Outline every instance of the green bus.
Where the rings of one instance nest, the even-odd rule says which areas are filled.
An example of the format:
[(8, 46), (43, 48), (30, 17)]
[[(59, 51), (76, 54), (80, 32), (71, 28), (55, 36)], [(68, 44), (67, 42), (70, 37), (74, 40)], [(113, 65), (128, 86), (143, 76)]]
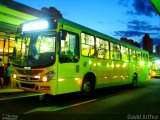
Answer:
[(74, 92), (81, 92), (85, 95), (92, 95), (96, 89), (101, 88), (112, 86), (122, 85), (127, 84), (131, 84), (135, 86), (140, 82), (146, 81), (149, 74), (149, 68), (148, 64), (149, 54), (148, 52), (132, 45), (119, 40), (86, 27), (70, 21), (63, 18), (49, 18), (47, 19), (39, 19), (25, 23), (19, 26), (17, 35), (16, 40), (16, 44), (14, 50), (14, 57), (13, 64), (14, 70), (12, 78), (12, 86), (16, 88), (22, 89), (26, 91), (30, 91), (48, 94), (52, 95), (56, 95)]

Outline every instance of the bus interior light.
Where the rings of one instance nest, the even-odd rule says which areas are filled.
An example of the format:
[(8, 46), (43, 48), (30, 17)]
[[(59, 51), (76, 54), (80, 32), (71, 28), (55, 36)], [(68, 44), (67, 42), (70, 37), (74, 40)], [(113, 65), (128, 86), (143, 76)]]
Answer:
[(40, 20), (42, 21), (36, 21), (24, 24), (22, 30), (23, 31), (36, 30), (40, 30), (49, 28), (48, 27), (48, 22), (44, 20)]

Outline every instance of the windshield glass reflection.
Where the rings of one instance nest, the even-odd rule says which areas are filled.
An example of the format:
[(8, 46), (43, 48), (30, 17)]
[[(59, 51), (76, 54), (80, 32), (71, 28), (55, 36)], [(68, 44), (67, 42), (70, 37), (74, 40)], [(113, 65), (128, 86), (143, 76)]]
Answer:
[(46, 32), (42, 33), (29, 33), (25, 34), (22, 36), (17, 38), (16, 42), (16, 46), (14, 50), (14, 58), (13, 65), (17, 66), (26, 67), (26, 66), (31, 67), (44, 67), (49, 66), (53, 64), (55, 60), (55, 46), (56, 32)]

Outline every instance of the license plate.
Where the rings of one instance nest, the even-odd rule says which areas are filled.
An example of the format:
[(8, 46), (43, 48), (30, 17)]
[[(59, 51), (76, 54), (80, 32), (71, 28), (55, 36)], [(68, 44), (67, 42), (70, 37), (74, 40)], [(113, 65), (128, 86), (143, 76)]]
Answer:
[(43, 90), (50, 90), (50, 86), (40, 86), (40, 89)]

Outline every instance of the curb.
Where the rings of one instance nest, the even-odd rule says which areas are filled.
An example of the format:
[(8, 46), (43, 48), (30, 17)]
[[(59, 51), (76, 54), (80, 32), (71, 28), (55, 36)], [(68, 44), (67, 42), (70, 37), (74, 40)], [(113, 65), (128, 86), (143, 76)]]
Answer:
[(0, 89), (0, 95), (9, 94), (15, 93), (19, 93), (24, 92), (24, 90), (12, 88), (2, 88), (4, 89)]

